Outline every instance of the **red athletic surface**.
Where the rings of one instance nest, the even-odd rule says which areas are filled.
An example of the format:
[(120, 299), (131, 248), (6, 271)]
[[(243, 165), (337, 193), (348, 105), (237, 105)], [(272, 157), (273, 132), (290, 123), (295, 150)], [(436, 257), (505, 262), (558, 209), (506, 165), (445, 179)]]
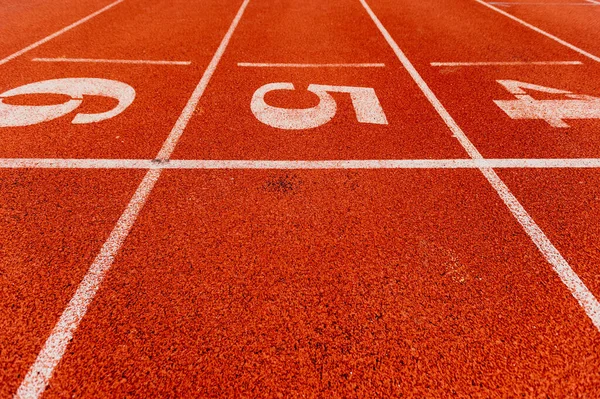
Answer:
[(501, 171), (501, 176), (544, 230), (596, 296), (600, 295), (600, 276), (597, 265), (599, 260), (600, 238), (599, 224), (595, 223), (600, 217), (600, 176), (597, 170), (576, 171), (560, 170), (546, 171), (529, 170), (525, 171)]
[(115, 396), (233, 397), (238, 396), (329, 397), (400, 396), (402, 392), (417, 396), (478, 395), (483, 397), (525, 394), (570, 397), (599, 385), (600, 337), (478, 171), (380, 171), (358, 172), (327, 172), (166, 172), (148, 204), (52, 382), (48, 398), (71, 394), (94, 397), (108, 391)]
[[(423, 0), (398, 7), (394, 0), (373, 1), (373, 9), (397, 40), (403, 39), (400, 45), (426, 81), (485, 158), (571, 158), (600, 157), (600, 120), (569, 120), (570, 129), (556, 129), (541, 120), (512, 120), (492, 101), (515, 99), (497, 80), (514, 80), (596, 96), (600, 95), (600, 64), (586, 59), (569, 49), (475, 2), (447, 0)], [(482, 61), (584, 61), (585, 65), (569, 66), (546, 66), (434, 67), (429, 63), (450, 61), (473, 62)], [(532, 93), (537, 99), (554, 98), (545, 93)]]
[(67, 26), (112, 2), (108, 0), (64, 0), (59, 2), (55, 0), (29, 0), (24, 2), (14, 1), (3, 1), (0, 5), (0, 38), (0, 59), (10, 55), (35, 42)]
[[(192, 120), (174, 154), (174, 158), (195, 159), (362, 159), (465, 158), (465, 152), (448, 132), (446, 127), (390, 50), (359, 2), (350, 0), (327, 2), (310, 1), (301, 3), (281, 0), (251, 3), (197, 111), (198, 116)], [(265, 99), (271, 104), (282, 107), (310, 107), (316, 105), (317, 97), (305, 90), (309, 84), (368, 87), (374, 87), (390, 125), (357, 124), (348, 94), (335, 94), (339, 111), (331, 122), (319, 128), (303, 131), (284, 131), (264, 125), (255, 118), (249, 106), (254, 91), (265, 84), (273, 82), (289, 82), (295, 85), (297, 93), (273, 93)], [(364, 69), (358, 68), (265, 68), (237, 67), (238, 62), (299, 63), (385, 63), (388, 67)]]
[(121, 213), (123, 206), (133, 193), (142, 174), (138, 171), (64, 171), (22, 170), (14, 171), (2, 170), (0, 174), (0, 184), (2, 232), (0, 239), (0, 354), (0, 397), (8, 397), (14, 392), (40, 350), (50, 332)]
[[(165, 170), (54, 373), (43, 397), (511, 397), (594, 398), (600, 386), (600, 333), (478, 169), (428, 170)], [(394, 54), (358, 0), (251, 0), (173, 155), (173, 159), (306, 160), (464, 158), (468, 156)], [(0, 158), (154, 158), (205, 71), (242, 1), (126, 0), (118, 6), (0, 67), (0, 92), (31, 82), (66, 77), (93, 77), (123, 81), (136, 89), (135, 102), (119, 116), (98, 124), (72, 125), (69, 116), (30, 127), (0, 128)], [(370, 6), (444, 106), (485, 158), (600, 158), (600, 120), (569, 120), (570, 129), (557, 129), (540, 120), (511, 120), (492, 101), (513, 98), (496, 80), (512, 79), (600, 97), (599, 64), (471, 0), (370, 1)], [(0, 181), (0, 397), (12, 397), (144, 175), (142, 170), (76, 170), (2, 169)], [(595, 296), (600, 297), (599, 261), (600, 173), (597, 169), (517, 169), (497, 172)], [(357, 124), (348, 95), (334, 94), (339, 110), (330, 123), (308, 131), (283, 131), (261, 124), (250, 111), (250, 100), (257, 87), (274, 82), (293, 82), (297, 93), (267, 97), (269, 103), (283, 107), (312, 107), (317, 99), (304, 91), (309, 84), (374, 87), (389, 125)], [(25, 5), (12, 0), (0, 5), (0, 59), (109, 4), (105, 1), (36, 0)], [(500, 8), (599, 56), (598, 7), (515, 5)], [(192, 61), (190, 66), (31, 62), (34, 57), (53, 57)], [(583, 61), (583, 66), (433, 67), (431, 61), (569, 61)], [(385, 68), (257, 68), (236, 66), (238, 62), (277, 63), (385, 63)], [(80, 112), (100, 112), (113, 106), (108, 99), (86, 98)]]
[[(572, 44), (582, 48), (591, 53), (597, 55), (600, 51), (600, 42), (598, 39), (600, 36), (600, 7), (597, 5), (573, 5), (551, 4), (560, 2), (548, 1), (549, 4), (542, 6), (530, 4), (510, 4), (500, 8), (505, 11), (567, 41)], [(577, 0), (568, 0), (563, 3), (585, 3), (585, 1)], [(517, 2), (522, 3), (522, 0), (509, 0), (505, 3)], [(536, 0), (530, 0), (526, 2), (539, 2)]]

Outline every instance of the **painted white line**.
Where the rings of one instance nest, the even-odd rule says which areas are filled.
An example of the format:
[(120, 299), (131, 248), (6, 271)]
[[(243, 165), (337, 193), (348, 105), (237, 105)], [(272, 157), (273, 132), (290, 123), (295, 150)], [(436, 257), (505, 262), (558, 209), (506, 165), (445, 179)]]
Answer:
[(125, 0), (118, 0), (83, 18), (40, 40), (10, 55), (0, 60), (0, 65), (4, 64), (9, 61), (39, 46), (51, 40), (76, 27), (86, 22), (100, 14), (119, 4)]
[(242, 5), (225, 35), (217, 50), (206, 69), (199, 83), (192, 94), (181, 115), (162, 147), (157, 156), (158, 160), (167, 160), (172, 153), (196, 107), (221, 59), (224, 52), (227, 47), (232, 36), (241, 18), (249, 0), (244, 0)]
[(600, 62), (600, 57), (599, 57), (588, 52), (557, 37), (541, 29), (518, 18), (510, 14), (505, 11), (498, 8), (493, 5), (489, 4), (482, 0), (473, 0), (478, 3), (483, 5), (511, 19), (516, 22), (537, 32), (563, 45), (580, 54), (597, 62)]
[(193, 170), (220, 169), (430, 169), (509, 168), (600, 168), (600, 158), (532, 159), (414, 159), (388, 160), (278, 160), (173, 160), (163, 161), (140, 159), (46, 159), (6, 158), (0, 160), (0, 169), (149, 169), (155, 170), (168, 169)]
[(147, 198), (159, 177), (161, 170), (149, 170), (110, 234), (67, 306), (28, 373), (25, 377), (14, 397), (21, 399), (28, 399), (39, 398), (45, 390), (55, 368), (63, 356), (78, 326), (85, 315), (107, 272), (110, 268), (118, 251), (124, 242)]
[[(9, 169), (17, 169), (21, 168), (32, 169), (163, 169), (159, 163), (144, 159), (63, 159), (41, 158), (6, 158), (0, 160), (0, 168)], [(154, 166), (160, 166), (155, 168)]]
[[(37, 399), (42, 395), (48, 384), (56, 367), (62, 358), (78, 326), (85, 315), (106, 274), (110, 268), (116, 256), (128, 235), (162, 171), (158, 169), (151, 169), (147, 173), (106, 241), (79, 286), (75, 294), (68, 304), (20, 386), (14, 398), (23, 399)], [(185, 128), (228, 43), (243, 14), (250, 0), (244, 0), (214, 56), (199, 83), (178, 119), (159, 155), (168, 158), (174, 149), (177, 140)]]
[(529, 61), (531, 62), (523, 61), (519, 61), (497, 62), (489, 61), (491, 62), (431, 62), (430, 65), (437, 67), (449, 67), (472, 66), (517, 66), (540, 65), (583, 65), (582, 61)]
[(191, 61), (179, 61), (157, 60), (136, 60), (114, 59), (100, 59), (78, 58), (33, 58), (32, 61), (37, 62), (54, 62), (77, 63), (106, 63), (129, 64), (137, 64), (160, 65), (185, 65), (183, 66), (191, 65)]
[[(483, 167), (479, 169), (532, 240), (591, 320), (596, 329), (600, 330), (600, 303), (595, 297), (528, 213), (492, 168)], [(365, 0), (359, 0), (402, 64), (426, 97), (467, 152), (472, 159), (481, 160), (482, 156), (448, 112), (402, 51), (386, 29), (368, 5)]]
[(600, 5), (600, 3), (593, 2), (592, 0), (587, 0), (587, 2), (577, 3), (570, 3), (566, 2), (558, 3), (548, 3), (538, 2), (540, 3), (532, 2), (487, 2), (488, 4), (502, 6), (522, 5), (527, 6), (589, 6)]
[(386, 67), (384, 63), (339, 63), (327, 64), (293, 63), (253, 63), (241, 62), (237, 64), (240, 67), (280, 67), (287, 68), (285, 67), (296, 68), (323, 68), (321, 67), (330, 68), (343, 68), (347, 67), (354, 68)]

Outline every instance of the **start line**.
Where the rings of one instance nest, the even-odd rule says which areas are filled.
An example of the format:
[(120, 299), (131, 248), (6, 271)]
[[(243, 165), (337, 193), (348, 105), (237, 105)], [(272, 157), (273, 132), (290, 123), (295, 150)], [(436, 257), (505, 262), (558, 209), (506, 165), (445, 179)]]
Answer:
[(18, 169), (22, 168), (39, 169), (179, 169), (187, 170), (196, 169), (325, 169), (452, 169), (513, 168), (600, 168), (600, 158), (556, 158), (472, 159), (412, 159), (390, 160), (320, 160), (316, 161), (302, 160), (183, 160), (109, 159), (62, 159), (40, 158), (6, 158), (0, 160), (0, 169)]

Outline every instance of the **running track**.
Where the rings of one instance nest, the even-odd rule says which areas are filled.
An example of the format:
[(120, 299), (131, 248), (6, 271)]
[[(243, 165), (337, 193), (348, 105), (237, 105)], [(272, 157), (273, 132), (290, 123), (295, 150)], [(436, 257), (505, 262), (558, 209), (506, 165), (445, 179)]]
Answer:
[[(195, 1), (173, 0), (34, 0), (24, 5), (12, 0), (0, 4), (0, 226), (0, 397), (117, 397), (596, 397), (600, 384), (600, 193), (600, 2), (580, 0), (419, 0), (267, 0)], [(50, 80), (45, 89), (24, 85)]]

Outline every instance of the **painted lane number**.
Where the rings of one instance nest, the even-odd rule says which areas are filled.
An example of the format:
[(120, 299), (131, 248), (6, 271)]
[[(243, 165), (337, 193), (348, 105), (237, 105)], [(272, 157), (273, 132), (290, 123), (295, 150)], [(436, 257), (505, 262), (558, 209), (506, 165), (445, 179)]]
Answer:
[(322, 85), (312, 84), (308, 86), (308, 90), (319, 97), (319, 102), (315, 107), (303, 109), (292, 109), (276, 107), (266, 103), (264, 97), (268, 92), (282, 90), (295, 90), (293, 83), (270, 83), (259, 88), (254, 94), (251, 101), (251, 109), (256, 118), (263, 123), (272, 127), (289, 130), (311, 129), (324, 125), (333, 119), (337, 110), (336, 100), (329, 93), (349, 93), (356, 116), (358, 122), (372, 124), (388, 124), (387, 120), (376, 94), (374, 88), (359, 87)]
[[(24, 85), (7, 91), (0, 94), (0, 127), (7, 127), (28, 126), (56, 119), (72, 112), (82, 104), (84, 95), (109, 97), (118, 100), (118, 104), (112, 109), (106, 112), (90, 114), (86, 113), (77, 113), (71, 122), (75, 124), (83, 124), (99, 122), (109, 119), (123, 112), (133, 101), (135, 97), (135, 91), (131, 86), (118, 81), (94, 78), (65, 78), (42, 81)], [(60, 104), (35, 106), (29, 105), (14, 105), (3, 103), (4, 99), (19, 95), (28, 95), (30, 94), (60, 94), (72, 97), (67, 101)]]
[[(503, 86), (512, 94), (517, 98), (514, 100), (493, 100), (507, 115), (513, 119), (540, 119), (545, 121), (553, 127), (560, 128), (566, 128), (570, 126), (564, 121), (567, 119), (600, 119), (600, 98), (587, 95), (580, 95), (564, 90), (552, 88), (511, 80), (498, 80), (497, 82)], [(561, 95), (566, 98), (561, 99), (543, 100), (536, 100), (526, 92), (526, 90), (552, 94)]]

